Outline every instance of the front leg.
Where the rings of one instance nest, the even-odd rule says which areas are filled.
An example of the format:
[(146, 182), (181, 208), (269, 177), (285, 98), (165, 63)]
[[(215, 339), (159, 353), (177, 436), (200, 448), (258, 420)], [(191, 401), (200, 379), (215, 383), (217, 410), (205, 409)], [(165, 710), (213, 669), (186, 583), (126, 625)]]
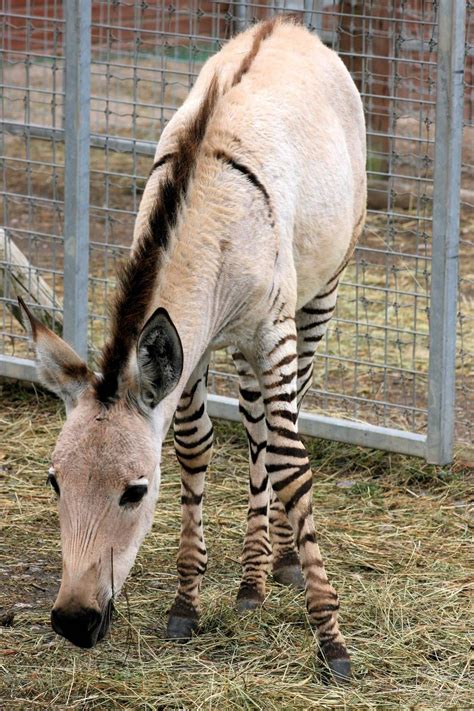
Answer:
[(206, 410), (206, 375), (208, 360), (201, 362), (191, 377), (177, 407), (174, 423), (174, 441), (176, 454), (181, 466), (181, 492), (182, 518), (181, 533), (177, 565), (179, 583), (175, 599), (169, 614), (167, 629), (167, 638), (186, 640), (197, 630), (200, 609), (199, 598), (201, 581), (207, 566), (207, 553), (204, 538), (202, 518), (202, 504), (204, 489), (205, 473), (211, 458), (213, 439), (213, 427)]
[(321, 652), (337, 681), (347, 680), (350, 675), (350, 662), (346, 647), (337, 622), (338, 597), (328, 580), (316, 537), (312, 512), (312, 474), (307, 452), (297, 432), (297, 338), (294, 320), (288, 318), (277, 330), (271, 326), (261, 332), (259, 340), (258, 375), (264, 400), (267, 430), (266, 466), (272, 487), (284, 507), (293, 531), (305, 579), (305, 597), (310, 622), (318, 634)]

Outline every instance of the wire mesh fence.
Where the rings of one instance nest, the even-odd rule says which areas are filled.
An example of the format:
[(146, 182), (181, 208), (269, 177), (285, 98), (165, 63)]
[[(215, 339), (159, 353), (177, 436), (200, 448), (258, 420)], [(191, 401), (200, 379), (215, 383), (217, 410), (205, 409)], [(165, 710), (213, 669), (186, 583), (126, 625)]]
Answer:
[[(89, 249), (88, 330), (89, 356), (93, 363), (106, 333), (107, 305), (114, 287), (117, 266), (129, 248), (136, 214), (159, 134), (187, 95), (203, 63), (234, 33), (260, 19), (281, 12), (292, 12), (341, 54), (361, 92), (366, 112), (368, 149), (369, 209), (366, 230), (342, 282), (336, 315), (317, 356), (314, 383), (305, 402), (305, 409), (335, 419), (347, 418), (364, 429), (373, 426), (408, 431), (424, 442), (430, 417), (430, 307), (432, 276), (433, 212), (435, 176), (435, 142), (439, 53), (442, 2), (414, 0), (347, 0), (339, 2), (324, 0), (247, 3), (188, 0), (184, 2), (101, 0), (92, 3), (90, 54)], [(15, 305), (17, 289), (24, 289), (38, 313), (60, 332), (63, 324), (64, 261), (72, 258), (64, 242), (66, 44), (64, 5), (60, 0), (3, 0), (1, 84), (1, 205), (1, 294), (0, 374), (33, 374), (24, 364), (31, 356)], [(471, 444), (474, 401), (474, 256), (472, 244), (474, 186), (473, 169), (473, 5), (467, 2), (463, 42), (465, 95), (464, 108), (456, 376), (456, 441)], [(238, 382), (227, 353), (218, 351), (213, 357), (210, 384), (213, 393), (234, 397)], [(446, 313), (431, 315), (432, 328), (444, 329)], [(395, 448), (390, 432), (380, 446)], [(461, 116), (453, 115), (448, 131), (461, 122)], [(67, 0), (78, 9), (80, 0)]]

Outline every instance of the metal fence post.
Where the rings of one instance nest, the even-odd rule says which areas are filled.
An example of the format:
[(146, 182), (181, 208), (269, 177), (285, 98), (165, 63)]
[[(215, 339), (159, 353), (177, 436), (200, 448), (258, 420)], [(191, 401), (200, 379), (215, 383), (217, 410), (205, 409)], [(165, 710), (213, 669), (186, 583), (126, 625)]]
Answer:
[(90, 139), (90, 70), (91, 48), (91, 0), (65, 0), (65, 36), (64, 40), (66, 73), (65, 102), (65, 187), (64, 210), (64, 337), (83, 358), (87, 358), (89, 225), (89, 161)]
[(430, 352), (428, 406), (427, 462), (443, 465), (451, 461), (453, 452), (456, 349), (458, 259), (459, 243), (460, 191), (463, 109), (463, 92), (465, 3), (440, 0), (438, 12), (438, 40), (435, 149), (434, 162), (432, 259), (430, 316)]

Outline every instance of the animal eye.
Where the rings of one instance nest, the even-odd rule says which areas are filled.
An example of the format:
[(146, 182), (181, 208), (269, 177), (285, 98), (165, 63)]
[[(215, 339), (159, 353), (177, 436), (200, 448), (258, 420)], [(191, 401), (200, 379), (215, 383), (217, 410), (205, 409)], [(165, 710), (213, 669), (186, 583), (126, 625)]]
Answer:
[(51, 470), (48, 474), (47, 481), (51, 486), (57, 495), (58, 496), (60, 495), (60, 491), (58, 483), (56, 478), (53, 472)]
[(148, 488), (146, 484), (139, 484), (135, 485), (132, 485), (127, 488), (122, 495), (120, 499), (119, 504), (121, 506), (140, 502), (144, 496), (147, 492)]

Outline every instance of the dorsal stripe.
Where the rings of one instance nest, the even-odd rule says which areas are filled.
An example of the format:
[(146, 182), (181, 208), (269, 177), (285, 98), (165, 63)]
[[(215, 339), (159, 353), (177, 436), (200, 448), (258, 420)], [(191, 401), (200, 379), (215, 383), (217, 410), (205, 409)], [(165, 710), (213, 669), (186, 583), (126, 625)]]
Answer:
[[(160, 167), (166, 165), (165, 174), (160, 181), (155, 202), (149, 216), (147, 228), (138, 240), (128, 260), (119, 272), (117, 290), (111, 310), (111, 334), (103, 349), (100, 361), (102, 376), (95, 385), (97, 399), (107, 405), (117, 399), (120, 376), (127, 366), (132, 350), (136, 344), (154, 294), (163, 256), (169, 244), (171, 231), (175, 227), (209, 123), (219, 99), (219, 87), (218, 78), (215, 74), (208, 87), (197, 113), (178, 135), (174, 153), (166, 154), (153, 165), (150, 175)], [(259, 26), (253, 39), (252, 46), (235, 73), (231, 86), (235, 86), (249, 70), (263, 40), (270, 36), (277, 20), (273, 19)], [(249, 172), (244, 173), (251, 180)]]

